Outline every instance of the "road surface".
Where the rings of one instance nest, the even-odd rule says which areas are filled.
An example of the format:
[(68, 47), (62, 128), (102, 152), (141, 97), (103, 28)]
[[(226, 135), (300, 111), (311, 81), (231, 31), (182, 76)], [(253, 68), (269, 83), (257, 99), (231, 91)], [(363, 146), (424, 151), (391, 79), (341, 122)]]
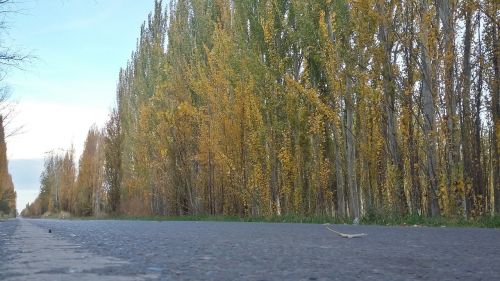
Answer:
[(367, 233), (363, 238), (345, 239), (326, 229), (324, 225), (220, 222), (166, 222), (144, 221), (74, 221), (18, 219), (0, 222), (0, 280), (217, 280), (444, 280), (500, 280), (500, 229), (359, 226), (331, 225), (333, 229), (345, 233)]

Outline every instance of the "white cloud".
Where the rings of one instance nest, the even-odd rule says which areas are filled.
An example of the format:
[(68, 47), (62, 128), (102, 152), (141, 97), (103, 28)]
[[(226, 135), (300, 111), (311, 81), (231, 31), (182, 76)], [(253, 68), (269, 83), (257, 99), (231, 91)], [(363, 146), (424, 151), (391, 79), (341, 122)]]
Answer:
[(20, 160), (9, 160), (9, 171), (11, 174), (15, 185), (15, 189), (17, 193), (17, 208), (19, 212), (25, 207), (27, 203), (34, 202), (38, 194), (40, 186), (39, 181), (40, 176), (42, 172), (44, 164), (44, 159), (24, 159)]
[(61, 149), (67, 149), (73, 144), (76, 150), (76, 155), (78, 158), (81, 153), (87, 132), (92, 124), (102, 127), (107, 118), (108, 113), (108, 109), (83, 105), (56, 103), (30, 102), (24, 102), (18, 105), (18, 114), (15, 118), (14, 123), (18, 125), (24, 125), (23, 133), (9, 138), (7, 141), (9, 159), (24, 159), (43, 158), (46, 152)]
[(36, 198), (39, 192), (39, 188), (40, 187), (36, 186), (30, 189), (25, 189), (19, 190), (21, 189), (16, 189), (17, 196), (16, 205), (18, 212), (20, 212), (25, 208), (27, 203), (33, 203)]

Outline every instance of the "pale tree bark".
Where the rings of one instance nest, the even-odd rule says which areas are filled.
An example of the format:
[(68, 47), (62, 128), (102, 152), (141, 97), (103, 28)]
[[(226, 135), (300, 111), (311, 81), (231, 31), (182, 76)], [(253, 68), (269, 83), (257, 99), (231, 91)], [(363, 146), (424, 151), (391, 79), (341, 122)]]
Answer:
[(444, 49), (444, 81), (445, 91), (446, 113), (446, 122), (447, 128), (446, 132), (447, 172), (447, 186), (449, 187), (458, 180), (459, 164), (460, 159), (459, 148), (459, 139), (457, 135), (458, 128), (457, 124), (458, 120), (457, 111), (457, 100), (455, 92), (454, 70), (455, 48), (454, 42), (455, 38), (454, 18), (455, 0), (442, 0), (436, 2), (438, 14), (442, 24), (442, 29)]
[(394, 43), (391, 38), (391, 35), (394, 31), (392, 26), (388, 24), (388, 18), (392, 20), (392, 12), (388, 15), (385, 6), (385, 0), (380, 0), (376, 3), (380, 21), (378, 32), (378, 38), (382, 46), (383, 50), (382, 70), (384, 94), (385, 122), (384, 130), (386, 141), (386, 147), (390, 157), (390, 163), (395, 169), (395, 185), (396, 192), (395, 197), (397, 200), (397, 208), (400, 214), (406, 213), (407, 209), (407, 205), (403, 180), (403, 165), (397, 140), (396, 122), (395, 120), (396, 108), (395, 101), (396, 93), (395, 80), (391, 61), (391, 56)]
[(417, 56), (414, 52), (415, 29), (414, 25), (415, 19), (415, 11), (412, 5), (407, 5), (405, 10), (404, 29), (406, 36), (404, 45), (404, 59), (407, 79), (405, 87), (405, 93), (403, 103), (403, 114), (407, 116), (406, 123), (406, 131), (403, 135), (404, 142), (406, 145), (406, 156), (408, 160), (410, 181), (410, 194), (411, 214), (419, 214), (421, 210), (421, 188), (418, 173), (418, 153), (415, 135), (413, 112), (413, 90), (415, 85), (414, 76), (414, 62)]
[(345, 117), (344, 115), (345, 129), (346, 153), (346, 164), (347, 188), (349, 196), (349, 203), (350, 217), (356, 219), (360, 217), (360, 196), (357, 183), (356, 164), (356, 152), (355, 141), (353, 133), (354, 127), (354, 101), (351, 83), (352, 83), (351, 78), (348, 74), (346, 77), (345, 108)]
[[(337, 215), (340, 217), (346, 217), (346, 209), (345, 186), (345, 176), (343, 167), (342, 154), (342, 147), (343, 147), (340, 134), (341, 134), (334, 123), (331, 125), (333, 135), (335, 150), (334, 149), (335, 159), (336, 185), (337, 189), (336, 191), (337, 207)], [(327, 27), (329, 38), (332, 44), (335, 44), (335, 34), (333, 31), (331, 15), (330, 10), (326, 9), (325, 19), (326, 18)]]
[(475, 93), (474, 104), (475, 108), (474, 113), (474, 143), (473, 141), (474, 149), (474, 158), (473, 181), (473, 187), (475, 194), (481, 196), (483, 199), (483, 201), (478, 203), (481, 210), (485, 211), (487, 207), (487, 201), (484, 197), (486, 194), (486, 189), (483, 185), (483, 175), (481, 159), (481, 119), (480, 115), (481, 107), (481, 99), (483, 83), (483, 66), (482, 53), (481, 30), (481, 13), (479, 10), (477, 14), (478, 46), (478, 55), (479, 63), (477, 83), (477, 87)]
[(423, 128), (426, 145), (425, 151), (427, 160), (427, 174), (428, 188), (427, 192), (428, 196), (427, 200), (428, 206), (428, 211), (431, 216), (440, 216), (440, 211), (437, 195), (438, 193), (438, 189), (436, 171), (437, 167), (436, 154), (436, 148), (435, 113), (433, 93), (432, 92), (434, 83), (431, 71), (432, 64), (429, 52), (429, 37), (430, 29), (427, 17), (429, 12), (428, 9), (429, 5), (426, 0), (420, 0), (420, 15), (421, 19), (420, 23), (421, 27), (420, 35), (421, 65), (422, 79), (421, 92), (423, 119)]
[(335, 125), (332, 125), (332, 132), (334, 136), (334, 143), (335, 149), (334, 151), (335, 157), (336, 186), (337, 188), (336, 192), (337, 206), (337, 213), (339, 217), (343, 218), (346, 214), (346, 207), (345, 190), (344, 183), (345, 175), (344, 177), (343, 167), (340, 148), (341, 146), (341, 142), (339, 138), (339, 134)]

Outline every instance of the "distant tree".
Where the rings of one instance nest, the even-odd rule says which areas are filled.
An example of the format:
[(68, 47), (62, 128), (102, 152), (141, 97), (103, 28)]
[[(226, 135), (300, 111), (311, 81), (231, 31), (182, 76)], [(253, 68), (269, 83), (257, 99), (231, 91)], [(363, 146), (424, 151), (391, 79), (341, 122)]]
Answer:
[(88, 132), (83, 152), (80, 158), (78, 174), (74, 191), (74, 213), (81, 216), (101, 215), (104, 210), (105, 196), (103, 183), (104, 181), (104, 146), (103, 137), (100, 131), (93, 125)]
[(15, 216), (16, 212), (16, 192), (14, 191), (14, 187), (11, 176), (8, 169), (7, 150), (5, 139), (4, 127), (3, 122), (3, 116), (0, 115), (0, 212), (7, 215)]
[(108, 211), (115, 214), (119, 211), (121, 194), (121, 189), (122, 169), (121, 165), (122, 157), (122, 135), (121, 126), (117, 110), (115, 109), (110, 113), (110, 118), (106, 124), (104, 138), (104, 146), (105, 162), (104, 167), (105, 179), (105, 183), (107, 198)]

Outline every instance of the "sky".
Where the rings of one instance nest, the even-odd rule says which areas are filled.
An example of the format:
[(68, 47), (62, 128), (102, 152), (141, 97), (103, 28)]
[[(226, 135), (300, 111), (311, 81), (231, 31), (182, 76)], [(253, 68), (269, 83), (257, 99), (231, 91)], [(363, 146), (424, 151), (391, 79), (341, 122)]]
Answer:
[(39, 179), (43, 166), (43, 159), (48, 151), (63, 151), (73, 145), (76, 151), (76, 160), (80, 156), (88, 129), (94, 124), (100, 127), (105, 123), (110, 109), (114, 106), (119, 69), (125, 66), (135, 48), (141, 25), (155, 5), (153, 0), (16, 0), (11, 9), (16, 11), (5, 18), (7, 28), (0, 36), (0, 46), (9, 48), (33, 57), (19, 69), (5, 69), (7, 74), (0, 82), (0, 87), (8, 87), (12, 96), (10, 100), (16, 104), (16, 114), (7, 128), (7, 132), (22, 125), (22, 132), (7, 139), (7, 153), (9, 161), (9, 169), (12, 176), (17, 194), (17, 207), (20, 212), (28, 202), (33, 202), (39, 192)]

